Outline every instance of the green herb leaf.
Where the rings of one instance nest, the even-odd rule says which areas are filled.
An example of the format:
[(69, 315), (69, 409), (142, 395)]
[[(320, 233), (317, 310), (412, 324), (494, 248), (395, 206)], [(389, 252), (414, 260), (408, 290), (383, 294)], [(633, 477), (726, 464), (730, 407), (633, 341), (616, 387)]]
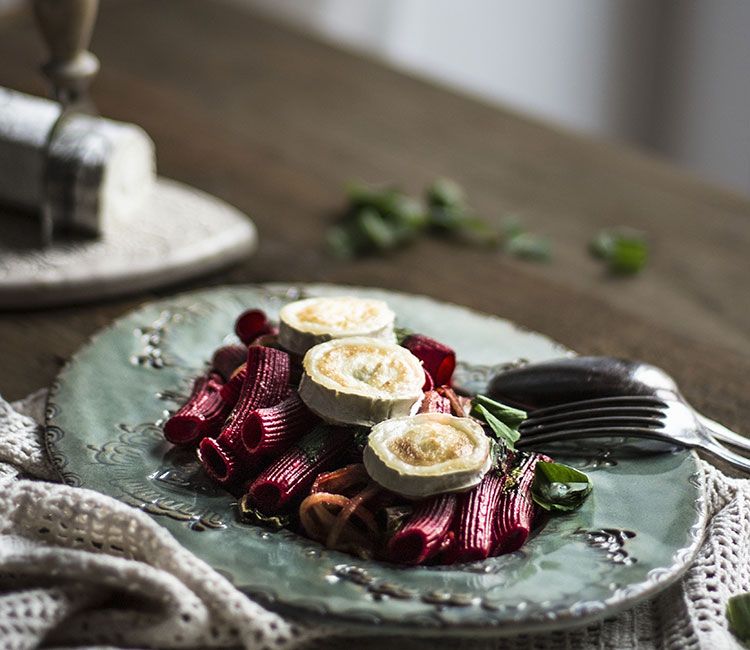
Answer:
[(551, 255), (551, 245), (548, 239), (529, 233), (521, 233), (506, 241), (505, 246), (505, 250), (512, 255), (519, 258), (534, 261), (546, 261), (550, 259)]
[(430, 207), (450, 207), (454, 208), (458, 207), (465, 208), (465, 194), (462, 188), (456, 182), (446, 178), (438, 178), (429, 186), (426, 193), (428, 203)]
[[(503, 241), (509, 241), (507, 233), (501, 234), (495, 226), (473, 212), (466, 203), (465, 195), (461, 187), (451, 180), (443, 178), (435, 181), (426, 189), (426, 204), (392, 187), (370, 188), (358, 183), (347, 186), (348, 205), (343, 217), (329, 229), (326, 238), (329, 251), (339, 258), (349, 259), (372, 253), (382, 253), (411, 242), (426, 230), (472, 245), (496, 248)], [(549, 246), (542, 241), (525, 238), (512, 244), (512, 254), (529, 259), (541, 259), (548, 255)]]
[(394, 225), (406, 230), (411, 231), (415, 233), (421, 230), (426, 226), (428, 219), (428, 215), (423, 205), (417, 200), (403, 194), (399, 194), (394, 200), (393, 207), (391, 211), (383, 213), (383, 217), (390, 220)]
[(381, 216), (377, 211), (371, 208), (362, 208), (358, 213), (356, 217), (356, 224), (360, 231), (371, 247), (377, 250), (382, 251), (394, 248), (398, 241), (393, 229)]
[(726, 614), (730, 629), (743, 643), (750, 643), (750, 592), (738, 595), (729, 598), (726, 608)]
[(484, 395), (477, 395), (472, 400), (472, 410), (476, 409), (478, 406), (482, 406), (495, 417), (511, 428), (516, 428), (528, 417), (525, 411), (511, 407), (496, 401)]
[(346, 188), (347, 196), (349, 200), (350, 206), (355, 211), (361, 208), (372, 208), (382, 214), (390, 213), (397, 209), (396, 206), (401, 193), (398, 189), (390, 187), (386, 188), (371, 188), (359, 183), (351, 183)]
[(592, 484), (588, 476), (579, 470), (559, 463), (540, 461), (535, 466), (535, 475), (531, 491), (534, 502), (547, 511), (560, 512), (570, 512), (580, 507), (593, 488)]
[(431, 206), (428, 215), (428, 224), (434, 230), (449, 232), (454, 232), (461, 229), (466, 219), (466, 216), (463, 210), (452, 206)]
[(329, 251), (338, 257), (348, 259), (372, 253), (380, 253), (388, 251), (411, 241), (425, 228), (427, 221), (427, 214), (421, 203), (393, 188), (371, 189), (359, 184), (355, 184), (348, 187), (349, 204), (345, 213), (338, 223), (332, 226), (326, 234), (326, 238)]
[(465, 201), (465, 196), (461, 187), (451, 180), (443, 178), (437, 180), (428, 187), (426, 194), (428, 209), (428, 224), (435, 231), (461, 239), (471, 244), (496, 246), (499, 241), (499, 233), (483, 219), (471, 211)]
[(483, 395), (477, 395), (471, 401), (471, 414), (484, 420), (495, 434), (500, 442), (507, 448), (513, 450), (515, 443), (520, 437), (517, 427), (526, 419), (527, 415), (525, 411), (513, 408), (491, 399)]
[(548, 261), (551, 256), (551, 244), (548, 239), (526, 231), (520, 219), (515, 216), (509, 216), (502, 220), (500, 231), (502, 235), (503, 249), (508, 253), (518, 258), (533, 261)]
[(415, 199), (394, 188), (378, 189), (371, 189), (359, 184), (354, 184), (349, 186), (347, 191), (350, 203), (349, 212), (355, 214), (364, 209), (376, 211), (379, 216), (393, 225), (403, 226), (413, 229), (420, 229), (425, 225), (427, 218), (426, 212), (422, 204)]
[(645, 234), (639, 231), (626, 228), (601, 230), (591, 242), (589, 248), (591, 254), (605, 261), (610, 271), (616, 274), (634, 274), (642, 270), (648, 260), (648, 246)]
[(398, 345), (403, 345), (404, 340), (415, 333), (413, 330), (404, 327), (396, 326), (394, 328), (394, 332)]
[(493, 415), (490, 411), (480, 404), (473, 406), (473, 412), (484, 420), (496, 435), (497, 439), (507, 447), (513, 451), (515, 442), (519, 439), (520, 435), (518, 431), (510, 427)]

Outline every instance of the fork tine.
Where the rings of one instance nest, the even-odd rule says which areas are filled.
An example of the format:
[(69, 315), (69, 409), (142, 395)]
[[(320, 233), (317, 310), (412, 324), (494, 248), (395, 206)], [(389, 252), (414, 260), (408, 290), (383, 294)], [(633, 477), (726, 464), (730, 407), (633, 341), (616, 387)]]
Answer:
[(539, 417), (572, 411), (592, 408), (622, 407), (629, 406), (637, 406), (656, 408), (666, 408), (667, 404), (663, 399), (653, 396), (615, 396), (570, 402), (542, 408), (531, 411), (531, 417)]
[(650, 429), (661, 429), (665, 426), (662, 418), (644, 417), (603, 416), (577, 419), (567, 419), (554, 422), (524, 427), (520, 429), (521, 436), (527, 438), (560, 432), (584, 430), (592, 430), (636, 427)]
[(538, 446), (547, 443), (563, 441), (603, 438), (615, 438), (622, 437), (658, 440), (680, 446), (689, 446), (684, 443), (654, 429), (638, 427), (602, 427), (598, 428), (582, 429), (555, 432), (544, 435), (537, 435), (526, 438), (522, 436), (516, 443), (517, 448)]
[(622, 419), (639, 418), (656, 418), (660, 419), (665, 417), (664, 412), (657, 408), (650, 408), (635, 406), (618, 406), (620, 407), (587, 408), (548, 415), (537, 416), (538, 411), (534, 412), (531, 417), (521, 423), (521, 430), (530, 429), (534, 427), (564, 421), (610, 416)]

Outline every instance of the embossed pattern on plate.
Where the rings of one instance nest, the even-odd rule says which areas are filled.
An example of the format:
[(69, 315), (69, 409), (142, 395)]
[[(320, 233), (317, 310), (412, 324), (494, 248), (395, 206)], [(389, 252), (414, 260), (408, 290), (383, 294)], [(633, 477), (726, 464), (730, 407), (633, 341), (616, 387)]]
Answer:
[(433, 336), (456, 348), (462, 363), (458, 379), (479, 390), (497, 368), (523, 360), (540, 361), (571, 353), (545, 337), (519, 328), (508, 321), (426, 298), (373, 289), (319, 285), (266, 285), (205, 290), (145, 305), (105, 329), (75, 355), (53, 386), (48, 403), (47, 442), (50, 454), (66, 482), (107, 493), (151, 514), (183, 544), (249, 594), (280, 611), (365, 628), (371, 632), (425, 634), (439, 633), (502, 635), (582, 624), (614, 613), (672, 583), (687, 566), (701, 541), (705, 522), (696, 455), (686, 452), (617, 459), (608, 451), (594, 449), (585, 456), (565, 460), (591, 471), (596, 490), (578, 513), (552, 518), (519, 552), (466, 565), (410, 568), (359, 560), (283, 530), (275, 532), (237, 522), (233, 497), (208, 481), (191, 453), (173, 448), (161, 438), (161, 423), (179, 402), (216, 347), (230, 339), (235, 316), (252, 305), (275, 315), (284, 303), (307, 295), (360, 294), (386, 299), (397, 314), (399, 325)]

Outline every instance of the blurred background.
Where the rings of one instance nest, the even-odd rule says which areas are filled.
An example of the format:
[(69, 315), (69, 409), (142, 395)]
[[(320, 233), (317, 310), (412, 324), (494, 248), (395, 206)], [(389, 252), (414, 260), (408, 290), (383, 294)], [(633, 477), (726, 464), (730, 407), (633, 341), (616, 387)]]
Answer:
[(234, 0), (241, 4), (253, 5), (333, 41), (381, 57), (397, 67), (580, 132), (628, 143), (659, 153), (708, 180), (750, 195), (750, 3), (746, 0), (598, 0), (527, 0), (521, 3), (510, 0), (250, 0)]
[[(708, 180), (750, 195), (750, 3), (746, 0), (570, 0), (527, 0), (521, 3), (508, 0), (403, 0), (234, 0), (235, 4), (251, 6), (336, 43), (381, 58), (397, 68), (576, 131), (649, 149)], [(27, 0), (0, 0), (0, 11), (11, 11)]]
[[(703, 374), (745, 375), (750, 352), (750, 314), (747, 282), (750, 215), (750, 1), (742, 0), (525, 0), (159, 0), (103, 0), (91, 48), (103, 65), (92, 94), (102, 117), (138, 125), (154, 140), (158, 173), (237, 207), (239, 224), (257, 227), (259, 247), (224, 274), (197, 277), (199, 267), (178, 256), (196, 285), (299, 280), (372, 285), (431, 295), (511, 318), (581, 351), (640, 358), (697, 376), (696, 345), (703, 350)], [(50, 90), (38, 70), (47, 53), (23, 0), (0, 0), (0, 85), (39, 97)], [(112, 302), (71, 314), (48, 340), (59, 357), (72, 353), (85, 337), (124, 309), (124, 303)], [(423, 199), (416, 210), (400, 209), (398, 218), (353, 200), (346, 190), (351, 182), (402, 189), (401, 208)], [(467, 192), (460, 210), (421, 209), (433, 200), (432, 183), (441, 176), (454, 180)], [(18, 292), (19, 300), (36, 296), (37, 248), (7, 249), (7, 230), (0, 232), (0, 298), (4, 280), (2, 254), (23, 258), (31, 292)], [(0, 341), (7, 331), (5, 349), (22, 350), (31, 327), (0, 317)], [(175, 210), (176, 233), (201, 224), (199, 210)], [(480, 222), (495, 244), (467, 246), (463, 236)], [(628, 258), (630, 277), (615, 272), (602, 241)], [(715, 405), (721, 409), (728, 391), (750, 395), (742, 383), (716, 386)], [(18, 396), (38, 386), (31, 372), (12, 386)], [(155, 264), (152, 279), (163, 293), (171, 277)], [(41, 347), (37, 352), (49, 381), (56, 371)], [(45, 165), (45, 130), (31, 159)], [(103, 267), (82, 264), (72, 257), (66, 272)], [(125, 241), (146, 232), (125, 223)], [(37, 187), (40, 176), (33, 170), (19, 175)], [(128, 252), (115, 237), (105, 238), (117, 252)], [(135, 269), (130, 258), (123, 261), (123, 276)], [(97, 278), (81, 274), (80, 286), (87, 287)], [(12, 195), (12, 173), (0, 174)], [(15, 117), (27, 122), (30, 111), (20, 109)], [(174, 245), (174, 237), (164, 236), (159, 245)], [(22, 222), (40, 233), (36, 219)], [(683, 338), (657, 337), (660, 330)]]

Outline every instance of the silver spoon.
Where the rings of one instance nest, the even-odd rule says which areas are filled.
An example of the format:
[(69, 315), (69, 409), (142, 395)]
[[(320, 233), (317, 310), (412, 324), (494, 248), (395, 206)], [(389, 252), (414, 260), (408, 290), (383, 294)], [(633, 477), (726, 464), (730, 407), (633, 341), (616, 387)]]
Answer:
[(606, 397), (625, 396), (650, 396), (675, 399), (692, 409), (697, 419), (718, 439), (746, 450), (750, 450), (750, 439), (736, 433), (695, 411), (680, 392), (673, 378), (660, 368), (646, 363), (608, 357), (569, 357), (547, 362), (531, 364), (503, 372), (493, 377), (488, 386), (488, 396), (513, 406), (529, 411), (556, 405)]

